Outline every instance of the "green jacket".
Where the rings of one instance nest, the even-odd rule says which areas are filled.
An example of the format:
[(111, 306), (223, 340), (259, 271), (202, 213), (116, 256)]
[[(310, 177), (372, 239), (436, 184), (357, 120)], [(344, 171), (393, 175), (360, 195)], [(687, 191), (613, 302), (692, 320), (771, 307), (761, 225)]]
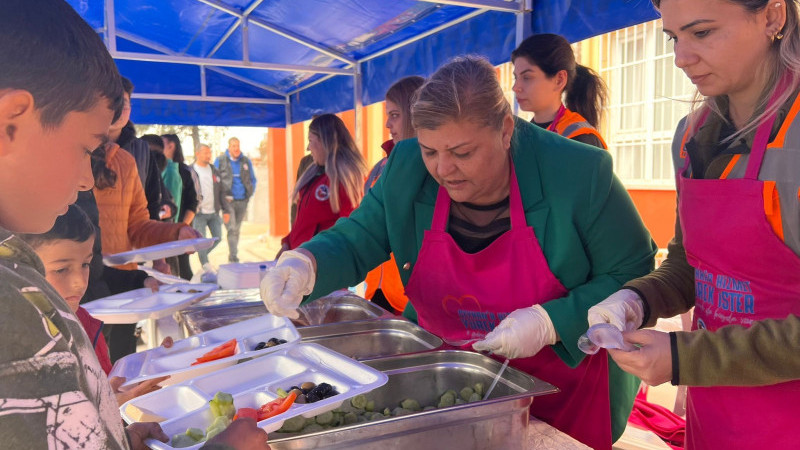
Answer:
[[(657, 248), (643, 224), (627, 192), (613, 173), (611, 158), (607, 151), (569, 140), (517, 118), (511, 148), (528, 226), (532, 226), (552, 272), (569, 291), (569, 295), (543, 303), (561, 340), (553, 348), (566, 364), (575, 368), (585, 356), (577, 347), (578, 337), (588, 329), (587, 312), (589, 308), (620, 288), (627, 281), (652, 271)], [(416, 138), (399, 143), (392, 152), (381, 177), (352, 214), (301, 246), (314, 254), (317, 264), (317, 281), (309, 299), (314, 299), (346, 286), (359, 284), (368, 271), (389, 258), (390, 251), (394, 253), (403, 282), (407, 283), (421, 247), (424, 231), (431, 226), (438, 185), (425, 168)], [(624, 429), (639, 383), (638, 379), (623, 372), (609, 358), (611, 409), (614, 439), (618, 438)], [(403, 315), (416, 322), (416, 314), (410, 303)]]
[(168, 189), (173, 198), (173, 201), (177, 209), (174, 213), (173, 217), (168, 220), (173, 222), (177, 222), (180, 215), (182, 199), (183, 183), (179, 171), (179, 165), (173, 161), (168, 159), (167, 161), (167, 165), (161, 175), (165, 185)]

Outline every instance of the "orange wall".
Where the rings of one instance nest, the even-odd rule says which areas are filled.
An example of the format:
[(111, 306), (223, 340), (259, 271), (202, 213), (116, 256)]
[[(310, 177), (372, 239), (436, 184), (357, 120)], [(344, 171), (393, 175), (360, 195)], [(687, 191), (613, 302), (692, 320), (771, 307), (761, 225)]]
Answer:
[(289, 206), (287, 200), (289, 197), (287, 181), (286, 161), (287, 153), (285, 150), (285, 143), (286, 129), (280, 128), (273, 128), (268, 131), (267, 153), (269, 172), (269, 191), (270, 199), (269, 228), (272, 234), (278, 236), (283, 236), (289, 233)]
[(628, 191), (632, 198), (637, 209), (645, 224), (659, 248), (666, 248), (668, 243), (674, 235), (674, 229), (676, 217), (676, 192), (673, 190), (643, 190), (633, 189)]

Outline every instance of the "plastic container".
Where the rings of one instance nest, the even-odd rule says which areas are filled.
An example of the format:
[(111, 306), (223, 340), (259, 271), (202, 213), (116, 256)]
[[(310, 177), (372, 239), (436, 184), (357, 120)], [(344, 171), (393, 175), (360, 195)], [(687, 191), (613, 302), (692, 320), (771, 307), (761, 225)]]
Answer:
[[(153, 378), (170, 375), (170, 378), (161, 383), (162, 387), (230, 366), (243, 359), (261, 356), (278, 350), (300, 340), (300, 335), (289, 319), (266, 314), (265, 315), (231, 325), (219, 328), (184, 339), (175, 342), (171, 348), (158, 347), (126, 356), (115, 363), (109, 376), (119, 376), (127, 379), (123, 387), (131, 385)], [(234, 355), (205, 363), (192, 365), (197, 358), (231, 339), (236, 339), (237, 343)], [(256, 350), (256, 345), (261, 342), (267, 342), (270, 338), (283, 339), (287, 343)]]
[(275, 265), (275, 261), (263, 261), (261, 262), (235, 263), (220, 265), (217, 274), (217, 281), (222, 289), (241, 289), (258, 288), (262, 277), (260, 267), (265, 265), (265, 269), (269, 269)]
[(94, 317), (108, 324), (128, 324), (147, 319), (157, 319), (171, 314), (207, 297), (219, 287), (214, 284), (194, 284), (185, 283), (160, 286), (160, 291), (154, 292), (149, 288), (142, 288), (94, 300), (83, 305), (86, 310)]
[[(234, 396), (234, 404), (237, 409), (245, 407), (256, 408), (279, 397), (276, 390), (283, 389), (309, 381), (317, 384), (325, 382), (335, 387), (339, 394), (313, 403), (294, 404), (285, 413), (260, 421), (257, 425), (269, 433), (281, 427), (286, 419), (300, 415), (311, 417), (337, 408), (346, 400), (384, 385), (389, 380), (386, 374), (316, 344), (293, 344), (270, 354), (174, 385), (128, 401), (120, 407), (123, 419), (130, 424), (132, 420), (125, 411), (129, 404), (166, 418), (160, 425), (163, 431), (170, 437), (184, 432), (191, 427), (204, 429), (213, 422), (208, 402), (218, 392), (225, 392)], [(173, 448), (169, 444), (154, 440), (147, 440), (145, 444), (156, 450)], [(193, 449), (201, 447), (200, 443), (188, 448)]]
[(212, 238), (196, 238), (173, 241), (120, 253), (104, 256), (103, 261), (106, 265), (112, 266), (125, 264), (133, 262), (140, 263), (183, 254), (191, 251), (192, 252), (210, 248), (219, 238), (214, 237)]

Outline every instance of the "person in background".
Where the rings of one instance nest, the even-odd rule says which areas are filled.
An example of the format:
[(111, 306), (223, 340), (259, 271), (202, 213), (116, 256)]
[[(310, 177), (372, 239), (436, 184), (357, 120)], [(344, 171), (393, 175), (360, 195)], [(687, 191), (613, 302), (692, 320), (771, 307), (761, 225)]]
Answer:
[[(218, 170), (211, 162), (212, 154), (211, 148), (206, 144), (200, 143), (195, 150), (195, 161), (191, 168), (196, 172), (199, 182), (200, 202), (192, 226), (205, 237), (207, 227), (212, 237), (221, 238), (223, 223), (228, 224), (230, 220), (232, 209), (226, 198)], [(208, 255), (220, 241), (216, 241), (209, 249), (197, 251), (202, 267), (209, 263)], [(222, 211), (222, 216), (220, 219), (220, 211)]]
[[(87, 215), (75, 204), (69, 206), (67, 213), (57, 218), (53, 228), (43, 234), (20, 234), (19, 237), (35, 250), (42, 262), (47, 280), (62, 297), (79, 320), (94, 346), (95, 353), (106, 375), (110, 373), (112, 368), (107, 345), (102, 332), (103, 322), (91, 316), (87, 310), (79, 305), (89, 283), (90, 264), (94, 255), (95, 228)], [(115, 377), (109, 380), (114, 390), (119, 405), (131, 399), (160, 388), (158, 384), (170, 377), (164, 376), (145, 381), (123, 392), (118, 389), (125, 382), (125, 378)], [(161, 345), (168, 348), (174, 343), (168, 336)]]
[[(389, 129), (391, 139), (381, 144), (386, 156), (373, 166), (367, 178), (364, 191), (366, 195), (379, 178), (394, 146), (399, 141), (416, 137), (416, 132), (412, 124), (410, 110), (413, 95), (425, 80), (419, 76), (409, 76), (396, 81), (387, 91), (385, 98), (385, 107), (387, 119), (385, 126)], [(367, 274), (365, 297), (373, 302), (390, 311), (400, 314), (408, 302), (393, 254), (389, 260)]]
[[(150, 219), (144, 194), (132, 156), (114, 143), (106, 143), (92, 153), (91, 159), (95, 185), (94, 190), (99, 216), (99, 227), (102, 231), (101, 238), (103, 251), (113, 254), (176, 240), (196, 238), (200, 235), (190, 226), (183, 223), (174, 223), (162, 222)], [(109, 330), (107, 335), (112, 362), (136, 351), (135, 324), (106, 325)], [(127, 270), (135, 270), (139, 267), (134, 262), (116, 267)]]
[[(80, 191), (92, 188), (93, 180), (89, 154), (107, 140), (108, 129), (123, 107), (123, 91), (116, 65), (96, 32), (63, 0), (5, 0), (0, 18), (0, 115), (0, 293), (0, 399), (0, 440), (5, 448), (61, 448), (146, 449), (145, 439), (169, 440), (157, 423), (135, 423), (124, 428), (115, 397), (79, 320), (45, 278), (41, 260), (16, 234), (47, 232)], [(241, 449), (267, 448), (265, 432), (257, 427), (254, 420), (240, 419), (207, 444), (211, 448), (226, 445)], [(31, 168), (35, 168), (37, 176), (31, 176)]]
[(656, 248), (624, 186), (614, 175), (609, 152), (563, 138), (513, 116), (492, 65), (482, 58), (470, 56), (457, 58), (439, 68), (416, 93), (410, 116), (418, 137), (397, 143), (379, 179), (355, 211), (295, 250), (285, 251), (262, 279), (261, 294), (269, 313), (284, 316), (298, 316), (297, 308), (303, 300), (310, 301), (362, 280), (368, 270), (387, 260), (393, 251), (409, 301), (403, 315), (456, 347), (492, 352), (511, 359), (510, 365), (559, 387), (560, 393), (539, 397), (533, 402), (531, 413), (594, 449), (609, 449), (625, 428), (640, 381), (620, 370), (604, 351), (588, 356), (577, 347), (578, 336), (585, 331), (587, 309), (628, 281), (652, 270)]
[(535, 34), (525, 39), (511, 54), (515, 80), (513, 87), (517, 102), (522, 110), (534, 113), (532, 121), (536, 125), (565, 137), (597, 147), (607, 149), (606, 144), (597, 130), (607, 97), (605, 84), (600, 77), (589, 68), (576, 63), (574, 52), (568, 41), (564, 37), (553, 34)]
[[(309, 153), (302, 157), (298, 164), (298, 168), (296, 174), (296, 184), (300, 178), (305, 171), (313, 162), (313, 156)], [(297, 209), (297, 199), (293, 198), (291, 203), (290, 218), (290, 223), (293, 227), (296, 219)]]
[(329, 228), (341, 217), (347, 217), (359, 203), (363, 194), (363, 183), (366, 164), (344, 123), (340, 118), (332, 114), (323, 114), (312, 120), (309, 126), (309, 139), (308, 148), (315, 162), (307, 168), (296, 185), (292, 197), (296, 199), (298, 207), (296, 219), (288, 235), (282, 239), (282, 246), (276, 258), (284, 251), (293, 249), (310, 239), (319, 232)]
[[(797, 412), (800, 401), (800, 217), (800, 118), (800, 41), (798, 3), (793, 0), (655, 0), (668, 40), (674, 41), (675, 65), (684, 71), (704, 98), (699, 107), (679, 123), (673, 141), (673, 157), (677, 171), (678, 215), (667, 258), (657, 271), (632, 281), (588, 311), (588, 324), (611, 323), (624, 331), (625, 340), (639, 347), (635, 352), (609, 351), (620, 367), (654, 386), (665, 382), (688, 386), (686, 449), (793, 448), (797, 447)], [(672, 317), (694, 307), (692, 331), (667, 333), (637, 328), (653, 326), (659, 317)]]
[(255, 190), (257, 181), (252, 164), (248, 157), (241, 153), (239, 138), (233, 137), (228, 140), (228, 148), (224, 154), (216, 158), (214, 165), (219, 171), (228, 201), (232, 204), (233, 214), (227, 226), (227, 239), (229, 251), (229, 262), (239, 262), (238, 253), (238, 246), (241, 226), (246, 216), (248, 203)]
[[(183, 183), (180, 174), (179, 165), (170, 158), (165, 157), (166, 165), (161, 171), (161, 176), (169, 194), (176, 209), (174, 215), (160, 215), (158, 220), (169, 220), (173, 222), (179, 222), (179, 213), (183, 196)], [(148, 134), (142, 136), (142, 140), (147, 142), (151, 152), (156, 152), (164, 155), (164, 139), (158, 135)]]
[[(182, 184), (182, 194), (178, 216), (178, 221), (191, 226), (195, 216), (200, 199), (199, 188), (199, 181), (196, 174), (185, 162), (181, 143), (176, 134), (166, 134), (162, 136), (164, 144), (164, 155), (170, 160), (174, 161), (178, 166)], [(174, 260), (178, 263), (173, 267), (173, 274), (188, 280), (192, 278), (193, 274), (190, 266), (188, 254), (177, 255)]]
[(175, 213), (174, 206), (171, 202), (169, 194), (165, 195), (166, 187), (152, 159), (151, 153), (146, 142), (136, 137), (136, 131), (133, 123), (130, 119), (131, 109), (131, 97), (134, 87), (128, 78), (122, 76), (125, 104), (121, 117), (112, 126), (109, 132), (109, 138), (131, 154), (136, 161), (138, 173), (142, 183), (148, 203), (148, 209), (151, 219), (158, 219), (162, 217), (172, 217)]

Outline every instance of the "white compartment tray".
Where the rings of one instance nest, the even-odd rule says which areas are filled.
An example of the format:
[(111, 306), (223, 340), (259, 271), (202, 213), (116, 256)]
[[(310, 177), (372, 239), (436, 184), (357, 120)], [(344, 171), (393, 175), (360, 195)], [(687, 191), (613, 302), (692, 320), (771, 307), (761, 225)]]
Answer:
[[(233, 365), (240, 360), (270, 353), (299, 340), (300, 336), (295, 327), (289, 319), (267, 314), (261, 316), (212, 330), (175, 342), (171, 348), (158, 347), (126, 356), (115, 363), (108, 377), (118, 376), (127, 378), (124, 387), (169, 374), (170, 378), (159, 384), (164, 386), (173, 384)], [(236, 339), (237, 343), (234, 355), (224, 358), (195, 365), (190, 365), (199, 357), (231, 339)], [(259, 342), (267, 342), (270, 338), (283, 339), (286, 343), (258, 350), (254, 350)]]
[[(286, 419), (299, 415), (310, 417), (338, 408), (345, 400), (384, 385), (389, 380), (386, 374), (319, 345), (314, 344), (294, 343), (264, 356), (174, 385), (128, 401), (120, 407), (123, 419), (130, 424), (132, 419), (125, 413), (125, 408), (130, 404), (166, 418), (160, 425), (168, 436), (186, 432), (187, 428), (193, 427), (205, 429), (212, 423), (212, 415), (208, 403), (217, 392), (226, 392), (234, 396), (234, 404), (237, 409), (245, 407), (256, 408), (277, 398), (277, 388), (285, 389), (309, 381), (318, 384), (325, 381), (335, 387), (339, 394), (310, 404), (295, 404), (286, 412), (259, 422), (258, 426), (269, 433), (281, 427)], [(156, 450), (173, 449), (169, 444), (154, 440), (149, 440), (145, 443)], [(203, 443), (187, 448), (196, 449)]]
[(115, 254), (104, 256), (103, 261), (106, 265), (112, 266), (125, 264), (133, 262), (137, 263), (150, 261), (183, 254), (189, 252), (204, 250), (210, 248), (220, 238), (199, 238), (178, 240), (132, 250)]
[(199, 284), (181, 283), (183, 284), (162, 285), (159, 291), (155, 292), (148, 288), (142, 288), (94, 300), (82, 305), (92, 316), (109, 324), (130, 324), (146, 319), (157, 319), (171, 314), (191, 304), (207, 297), (219, 287), (214, 284)]

